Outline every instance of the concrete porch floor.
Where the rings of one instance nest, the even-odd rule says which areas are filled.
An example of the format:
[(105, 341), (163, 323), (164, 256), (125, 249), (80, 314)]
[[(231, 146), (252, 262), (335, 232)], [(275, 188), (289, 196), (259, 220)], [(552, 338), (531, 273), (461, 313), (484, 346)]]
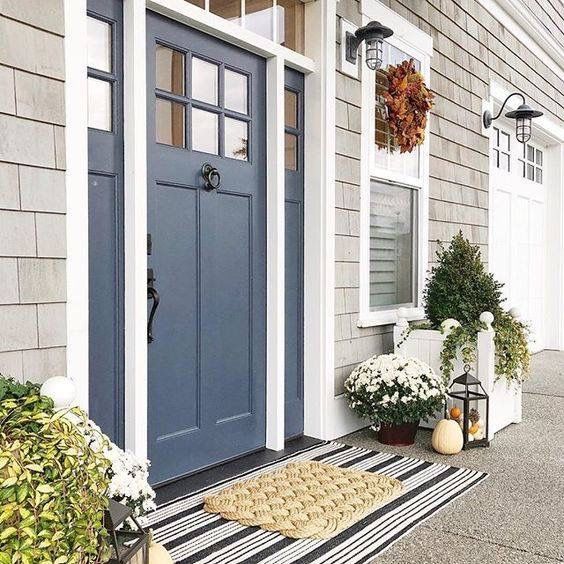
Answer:
[(564, 561), (564, 352), (545, 351), (533, 356), (531, 380), (524, 386), (523, 407), (523, 423), (509, 427), (498, 433), (489, 449), (475, 449), (450, 457), (435, 454), (430, 445), (431, 432), (419, 430), (414, 447), (388, 447), (377, 442), (373, 433), (367, 429), (344, 437), (338, 441), (347, 444), (485, 471), (489, 473), (489, 478), (479, 486), (447, 507), (404, 538), (375, 560), (373, 564), (549, 564)]

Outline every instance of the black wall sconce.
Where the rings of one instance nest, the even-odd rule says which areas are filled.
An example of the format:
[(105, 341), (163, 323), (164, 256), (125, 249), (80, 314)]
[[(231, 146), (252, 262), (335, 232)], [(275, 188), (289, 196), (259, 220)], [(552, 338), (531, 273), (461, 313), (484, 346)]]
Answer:
[(346, 34), (346, 61), (356, 65), (358, 49), (364, 40), (366, 43), (366, 55), (365, 60), (369, 69), (376, 70), (381, 67), (383, 60), (383, 40), (393, 35), (393, 30), (376, 21), (370, 21), (367, 25), (356, 30), (355, 34), (348, 32)]
[(522, 104), (516, 109), (505, 114), (505, 117), (516, 120), (516, 138), (521, 143), (525, 143), (529, 141), (531, 137), (532, 123), (532, 119), (543, 115), (542, 111), (532, 109), (526, 102), (523, 94), (518, 92), (514, 92), (507, 97), (503, 103), (495, 118), (489, 110), (484, 111), (483, 116), (483, 122), (484, 128), (488, 129), (494, 121), (500, 117), (508, 100), (514, 96), (520, 96), (522, 100)]

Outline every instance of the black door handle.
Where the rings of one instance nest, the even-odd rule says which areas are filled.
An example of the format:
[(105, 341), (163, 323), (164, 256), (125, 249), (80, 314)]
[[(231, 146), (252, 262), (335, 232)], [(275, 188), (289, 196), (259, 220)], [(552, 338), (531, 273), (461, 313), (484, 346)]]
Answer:
[(152, 343), (154, 341), (153, 332), (153, 326), (154, 318), (160, 302), (160, 296), (154, 285), (156, 279), (152, 268), (147, 268), (147, 295), (148, 299), (152, 299), (153, 303), (149, 316), (148, 320), (147, 331), (147, 335), (148, 343)]

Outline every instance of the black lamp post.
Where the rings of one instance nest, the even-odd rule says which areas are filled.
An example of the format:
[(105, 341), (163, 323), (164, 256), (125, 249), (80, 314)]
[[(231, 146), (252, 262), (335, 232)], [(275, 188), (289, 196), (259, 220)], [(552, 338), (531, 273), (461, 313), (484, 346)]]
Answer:
[(348, 32), (346, 34), (346, 60), (352, 64), (356, 64), (358, 48), (364, 40), (366, 43), (366, 56), (365, 58), (367, 66), (372, 70), (376, 70), (381, 67), (383, 60), (383, 40), (393, 35), (393, 30), (376, 21), (370, 21), (367, 25), (356, 30), (355, 34)]
[[(470, 365), (465, 365), (463, 374), (454, 379), (447, 393), (453, 404), (461, 410), (462, 416), (461, 424), (463, 435), (463, 450), (471, 448), (491, 445), (488, 438), (489, 422), (489, 397), (479, 380), (470, 374)], [(485, 421), (481, 418), (480, 411), (485, 414)]]
[(522, 104), (516, 109), (505, 114), (505, 117), (516, 120), (516, 137), (519, 142), (524, 143), (528, 142), (531, 138), (532, 118), (543, 116), (543, 112), (532, 108), (527, 104), (523, 95), (518, 92), (514, 92), (507, 97), (503, 103), (497, 115), (494, 118), (489, 110), (484, 111), (483, 116), (483, 124), (486, 129), (490, 127), (493, 121), (500, 117), (507, 102), (512, 96), (520, 96), (522, 100)]

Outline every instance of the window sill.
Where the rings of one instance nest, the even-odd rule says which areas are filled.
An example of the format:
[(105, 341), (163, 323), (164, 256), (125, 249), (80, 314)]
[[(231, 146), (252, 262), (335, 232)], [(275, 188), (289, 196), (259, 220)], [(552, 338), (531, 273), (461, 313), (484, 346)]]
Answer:
[[(361, 313), (357, 322), (357, 326), (360, 328), (364, 328), (385, 325), (396, 324), (398, 320), (398, 308), (390, 310), (367, 312)], [(404, 318), (410, 321), (416, 321), (425, 319), (424, 311), (422, 307), (417, 307), (415, 308), (403, 308), (405, 313)]]

